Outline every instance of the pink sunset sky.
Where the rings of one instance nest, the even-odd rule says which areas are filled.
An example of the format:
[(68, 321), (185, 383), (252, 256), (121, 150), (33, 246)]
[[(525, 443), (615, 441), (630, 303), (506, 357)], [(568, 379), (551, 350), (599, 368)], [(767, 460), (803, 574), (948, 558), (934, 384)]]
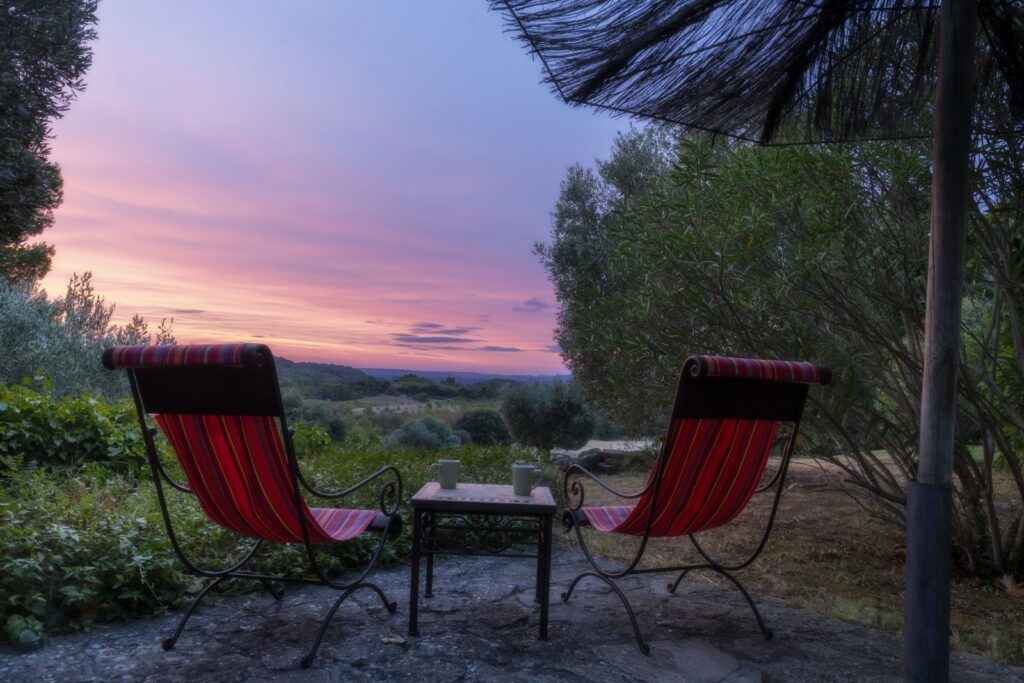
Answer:
[(370, 367), (552, 374), (565, 371), (552, 337), (557, 302), (531, 245), (547, 239), (559, 185), (569, 165), (606, 156), (616, 131), (628, 124), (561, 103), (541, 82), (542, 66), (504, 31), (501, 16), (487, 12), (486, 2), (260, 2), (256, 1), (147, 3), (107, 0), (99, 8), (98, 38), (84, 91), (55, 129), (52, 158), (62, 166), (65, 200), (43, 239), (57, 248), (53, 268), (43, 284), (51, 295), (61, 294), (72, 272), (92, 271), (97, 292), (116, 305), (118, 323), (139, 312), (154, 326), (172, 316), (178, 342), (263, 340), (284, 357)]

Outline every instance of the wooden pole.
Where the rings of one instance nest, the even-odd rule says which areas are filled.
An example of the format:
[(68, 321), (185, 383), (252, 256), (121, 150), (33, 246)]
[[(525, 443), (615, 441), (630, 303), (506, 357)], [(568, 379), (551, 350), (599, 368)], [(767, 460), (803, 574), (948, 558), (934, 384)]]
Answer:
[(905, 627), (905, 676), (908, 681), (946, 682), (949, 675), (949, 631), (953, 449), (961, 312), (966, 216), (969, 197), (970, 152), (977, 0), (943, 0), (940, 12), (938, 80), (934, 117), (932, 204), (925, 328), (925, 351), (917, 477), (908, 486)]

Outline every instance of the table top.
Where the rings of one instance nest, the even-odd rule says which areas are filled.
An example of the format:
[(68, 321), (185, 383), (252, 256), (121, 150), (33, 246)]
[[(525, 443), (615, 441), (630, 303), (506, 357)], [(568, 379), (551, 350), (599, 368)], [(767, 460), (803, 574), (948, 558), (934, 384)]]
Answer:
[(411, 502), (414, 509), (503, 514), (521, 514), (525, 515), (554, 514), (557, 508), (549, 487), (535, 487), (530, 496), (515, 496), (512, 485), (468, 483), (458, 483), (455, 489), (441, 489), (439, 482), (428, 482), (412, 496)]

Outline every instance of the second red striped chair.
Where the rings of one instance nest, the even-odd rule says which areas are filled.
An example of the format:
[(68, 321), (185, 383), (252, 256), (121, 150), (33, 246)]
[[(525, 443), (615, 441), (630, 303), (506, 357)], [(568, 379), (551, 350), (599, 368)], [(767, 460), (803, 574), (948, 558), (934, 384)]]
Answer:
[[(398, 469), (387, 465), (351, 487), (335, 492), (321, 492), (309, 485), (300, 470), (284, 412), (273, 356), (267, 346), (255, 344), (221, 344), (213, 345), (116, 347), (105, 350), (102, 360), (108, 369), (123, 368), (127, 371), (167, 532), (176, 553), (189, 570), (210, 580), (191, 603), (172, 636), (164, 640), (163, 649), (171, 650), (197, 605), (212, 588), (230, 578), (260, 581), (278, 600), (282, 594), (271, 581), (288, 581), (323, 584), (340, 592), (323, 621), (309, 653), (301, 661), (303, 668), (310, 666), (326, 630), (339, 605), (354, 591), (365, 588), (375, 591), (391, 614), (397, 607), (376, 584), (366, 580), (387, 541), (401, 533), (401, 517), (396, 513), (403, 493)], [(163, 485), (193, 496), (206, 516), (217, 525), (251, 539), (251, 546), (241, 559), (219, 568), (201, 567), (184, 552), (176, 536)], [(379, 534), (369, 561), (353, 578), (343, 582), (328, 576), (318, 561), (315, 545), (350, 541), (367, 531)], [(245, 568), (264, 541), (305, 544), (313, 577), (272, 576)], [(376, 481), (378, 509), (308, 507), (301, 491), (328, 500), (341, 500)], [(152, 416), (170, 443), (187, 483), (175, 482), (162, 463), (146, 416)]]
[[(713, 570), (731, 581), (747, 600), (765, 637), (772, 637), (753, 601), (734, 573), (753, 562), (765, 546), (776, 514), (809, 386), (816, 383), (825, 384), (831, 379), (828, 368), (800, 362), (697, 356), (687, 359), (679, 381), (670, 424), (656, 462), (642, 491), (627, 495), (614, 490), (579, 465), (571, 465), (566, 472), (565, 493), (569, 505), (564, 518), (566, 530), (575, 528), (582, 548), (594, 569), (577, 575), (562, 597), (567, 602), (580, 580), (591, 576), (608, 584), (623, 603), (642, 653), (650, 652), (631, 607), (616, 581), (628, 575), (657, 572), (679, 572), (679, 577), (668, 588), (673, 593), (686, 573), (700, 569)], [(726, 524), (740, 514), (755, 493), (775, 488), (774, 501), (759, 543), (750, 557), (738, 563), (722, 564), (713, 559), (694, 535)], [(641, 538), (635, 557), (623, 568), (607, 569), (591, 554), (582, 530), (588, 526), (602, 532), (633, 535)], [(687, 535), (704, 562), (649, 568), (640, 566), (649, 538)], [(618, 497), (636, 502), (628, 505), (584, 506), (583, 475)], [(781, 424), (791, 425), (777, 468), (767, 483), (761, 483)]]

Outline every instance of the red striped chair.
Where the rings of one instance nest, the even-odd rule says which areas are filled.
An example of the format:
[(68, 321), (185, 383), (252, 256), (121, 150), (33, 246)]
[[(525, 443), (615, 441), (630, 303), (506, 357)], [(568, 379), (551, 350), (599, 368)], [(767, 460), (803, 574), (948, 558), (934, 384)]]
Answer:
[[(688, 572), (700, 569), (715, 571), (730, 580), (743, 593), (766, 639), (772, 636), (745, 587), (732, 574), (750, 565), (764, 548), (774, 522), (809, 386), (830, 381), (829, 368), (801, 362), (698, 356), (686, 360), (679, 381), (671, 420), (656, 462), (642, 490), (632, 495), (616, 491), (579, 465), (569, 466), (563, 487), (569, 504), (563, 519), (567, 532), (574, 527), (584, 552), (594, 569), (577, 575), (561, 598), (567, 603), (580, 580), (591, 576), (608, 584), (626, 607), (640, 651), (647, 655), (650, 650), (641, 633), (634, 612), (616, 580), (632, 574), (659, 572), (681, 572), (668, 589), (673, 593)], [(774, 488), (774, 501), (762, 536), (752, 555), (740, 563), (722, 564), (713, 559), (696, 538), (697, 533), (727, 524), (742, 512), (754, 494)], [(634, 557), (624, 568), (607, 569), (592, 555), (582, 531), (586, 526), (607, 533), (628, 534), (642, 538)], [(640, 567), (649, 538), (671, 537), (687, 535), (704, 563), (652, 568)], [(629, 505), (584, 506), (585, 493), (581, 477), (587, 477), (621, 499), (636, 501)], [(791, 424), (776, 472), (763, 484), (766, 467), (781, 424)]]
[[(220, 344), (212, 345), (115, 347), (104, 350), (103, 363), (109, 369), (124, 368), (128, 375), (167, 532), (177, 555), (189, 570), (210, 580), (188, 607), (173, 634), (162, 643), (165, 650), (171, 650), (199, 602), (214, 587), (230, 578), (260, 581), (277, 600), (284, 594), (271, 582), (282, 581), (324, 584), (340, 592), (324, 619), (309, 653), (300, 662), (304, 669), (311, 664), (329, 624), (340, 604), (356, 590), (367, 588), (377, 593), (391, 614), (396, 608), (378, 585), (365, 580), (379, 558), (385, 542), (401, 533), (401, 519), (397, 512), (402, 492), (401, 477), (395, 467), (387, 466), (347, 489), (329, 493), (314, 489), (301, 474), (284, 412), (273, 357), (268, 346), (255, 344)], [(184, 552), (176, 534), (163, 486), (192, 495), (211, 522), (253, 540), (243, 559), (220, 568), (201, 567)], [(317, 560), (315, 545), (349, 541), (366, 532), (377, 532), (378, 538), (369, 562), (349, 581), (339, 581), (327, 575)], [(245, 569), (264, 541), (305, 544), (314, 577), (271, 576)], [(301, 491), (326, 500), (341, 500), (376, 481), (379, 510), (338, 507), (308, 507)], [(158, 454), (147, 416), (152, 416), (174, 450), (187, 482), (181, 484), (170, 477)]]

